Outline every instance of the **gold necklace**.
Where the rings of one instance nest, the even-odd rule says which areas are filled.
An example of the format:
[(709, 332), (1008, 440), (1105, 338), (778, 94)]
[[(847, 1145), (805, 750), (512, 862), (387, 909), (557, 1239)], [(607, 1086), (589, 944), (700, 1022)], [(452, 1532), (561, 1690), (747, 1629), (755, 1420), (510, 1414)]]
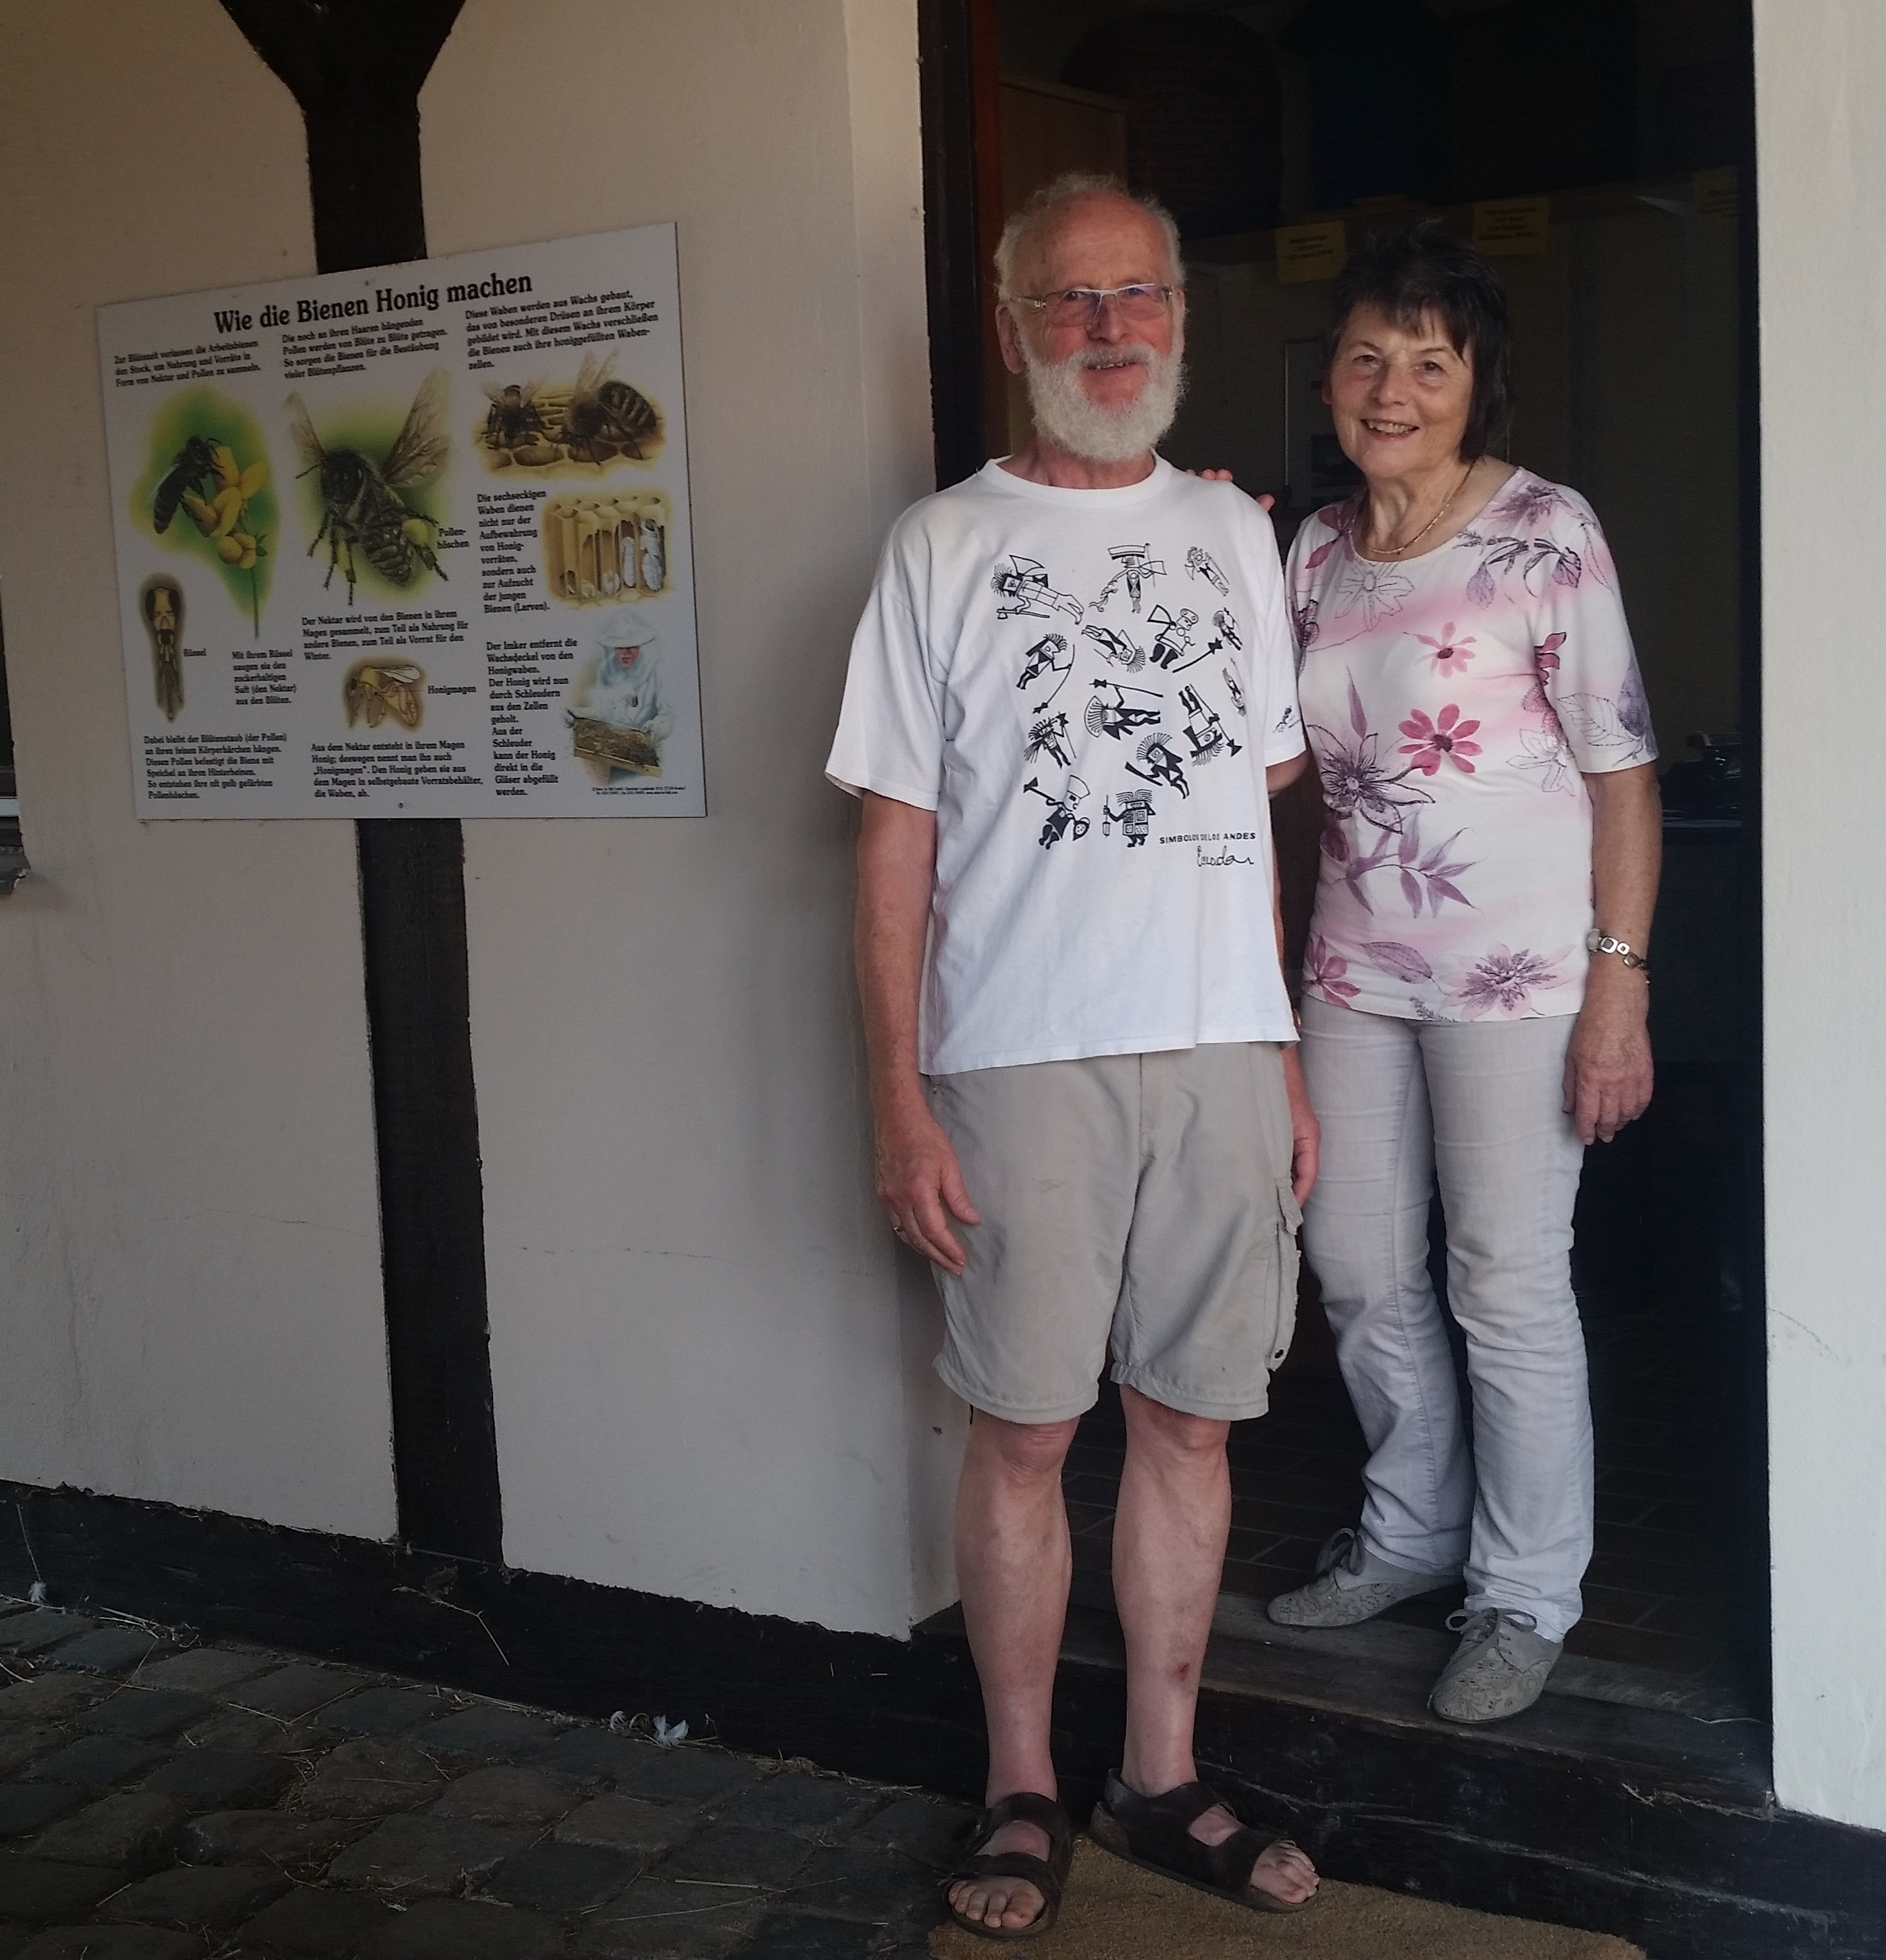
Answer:
[[(1421, 531), (1399, 547), (1379, 544), (1375, 552), (1366, 554), (1399, 559), (1434, 530), (1463, 491), (1475, 465), (1470, 462), (1452, 492)], [(1368, 510), (1372, 519), (1372, 503)], [(1365, 500), (1368, 492), (1364, 491)]]

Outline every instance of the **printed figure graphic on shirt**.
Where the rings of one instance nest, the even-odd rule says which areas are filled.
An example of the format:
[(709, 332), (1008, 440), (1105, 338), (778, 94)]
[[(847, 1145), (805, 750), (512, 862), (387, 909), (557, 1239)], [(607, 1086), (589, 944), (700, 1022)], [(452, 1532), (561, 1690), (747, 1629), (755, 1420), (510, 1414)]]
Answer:
[[(1083, 722), (1089, 734), (1098, 737), (1104, 733), (1120, 740), (1132, 730), (1157, 725), (1161, 719), (1163, 698), (1155, 690), (1126, 687), (1097, 676), (1088, 684), (1095, 689), (1110, 692), (1114, 698), (1107, 702), (1098, 691), (1091, 698), (1084, 712)], [(1161, 705), (1148, 707), (1129, 703), (1125, 698), (1129, 692)]]
[(1129, 594), (1133, 613), (1140, 614), (1144, 587), (1153, 579), (1164, 576), (1164, 561), (1151, 558), (1149, 544), (1111, 548), (1108, 555), (1117, 567), (1089, 608), (1094, 612), (1104, 611), (1113, 593), (1123, 585)]
[(1069, 716), (1065, 712), (1040, 717), (1031, 728), (1024, 760), (1031, 762), (1045, 753), (1063, 767), (1071, 766), (1074, 759), (1068, 744)]
[(1228, 582), (1209, 552), (1201, 547), (1193, 546), (1188, 550), (1185, 560), (1188, 576), (1195, 578), (1203, 578), (1222, 596), (1229, 596)]
[(1213, 622), (1223, 641), (1235, 650), (1242, 651), (1244, 644), (1238, 631), (1235, 618), (1227, 608), (1220, 608), (1215, 612)]
[(1024, 786), (1024, 794), (1037, 796), (1050, 806), (1037, 842), (1043, 849), (1049, 849), (1067, 836), (1076, 842), (1086, 835), (1091, 826), (1090, 820), (1078, 815), (1076, 806), (1091, 794), (1086, 784), (1078, 775), (1069, 775), (1063, 796), (1056, 797), (1040, 787), (1038, 778), (1031, 778)]
[(1152, 801), (1149, 792), (1123, 791), (1102, 804), (1102, 835), (1109, 835), (1114, 824), (1118, 824), (1126, 838), (1128, 848), (1142, 848), (1147, 842), (1153, 815)]
[(1159, 784), (1176, 789), (1182, 799), (1190, 798), (1190, 788), (1184, 774), (1180, 756), (1168, 746), (1164, 733), (1156, 733), (1142, 738), (1136, 752), (1137, 762), (1142, 768), (1131, 762), (1124, 765), (1128, 772), (1151, 783)]
[(1221, 670), (1221, 677), (1226, 687), (1235, 711), (1241, 717), (1247, 718), (1247, 710), (1245, 696), (1232, 668), (1228, 666)]
[(1155, 606), (1148, 617), (1148, 623), (1159, 628), (1149, 656), (1152, 663), (1168, 671), (1177, 672), (1207, 657), (1206, 652), (1192, 654), (1191, 629), (1198, 624), (1199, 616), (1193, 609), (1182, 606), (1176, 618), (1162, 605)]
[(999, 621), (1019, 616), (1047, 619), (1057, 610), (1078, 622), (1085, 610), (1078, 600), (1052, 587), (1041, 561), (1011, 553), (1005, 563), (998, 565), (990, 580), (991, 590), (1006, 602), (996, 613)]
[(1056, 677), (1053, 686), (1044, 698), (1031, 707), (1029, 712), (1038, 714), (1050, 705), (1073, 667), (1073, 657), (1068, 641), (1059, 633), (1050, 633), (1039, 640), (1026, 651), (1023, 670), (1016, 683), (1018, 689), (1027, 690), (1037, 680), (1052, 673)]
[(1122, 633), (1106, 627), (1088, 625), (1082, 628), (1083, 636), (1095, 642), (1104, 658), (1128, 671), (1138, 672), (1147, 664), (1147, 654)]
[(1196, 688), (1189, 685), (1180, 689), (1180, 702), (1188, 716), (1183, 730), (1192, 752), (1189, 759), (1196, 766), (1227, 755), (1234, 756), (1241, 752), (1243, 746), (1229, 735), (1215, 710), (1198, 693)]

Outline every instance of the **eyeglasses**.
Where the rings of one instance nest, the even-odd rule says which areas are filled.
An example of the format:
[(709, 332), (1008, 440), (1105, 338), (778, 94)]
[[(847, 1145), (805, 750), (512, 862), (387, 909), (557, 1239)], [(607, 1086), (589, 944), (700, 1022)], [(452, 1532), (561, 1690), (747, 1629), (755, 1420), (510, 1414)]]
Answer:
[(1143, 324), (1158, 319), (1168, 310), (1175, 288), (1168, 285), (1133, 285), (1106, 289), (1071, 288), (1041, 295), (1010, 295), (1008, 304), (1028, 306), (1045, 313), (1049, 323), (1056, 327), (1091, 328), (1098, 320), (1106, 301), (1112, 299), (1123, 321)]

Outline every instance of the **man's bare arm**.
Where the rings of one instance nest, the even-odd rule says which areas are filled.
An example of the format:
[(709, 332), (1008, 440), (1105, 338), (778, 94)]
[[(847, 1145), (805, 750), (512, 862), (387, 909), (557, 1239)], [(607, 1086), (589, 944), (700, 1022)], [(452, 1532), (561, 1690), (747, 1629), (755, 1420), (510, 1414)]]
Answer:
[[(1292, 1043), (1284, 1047), (1283, 1066), (1291, 1113), (1292, 1134), (1292, 1185), (1293, 1195), (1301, 1207), (1315, 1185), (1320, 1161), (1320, 1127), (1309, 1098), (1302, 1071), (1299, 1045)], [(1266, 766), (1266, 789), (1273, 798), (1301, 776), (1308, 762), (1307, 750), (1283, 762)], [(1280, 866), (1273, 842), (1273, 921), (1277, 956), (1281, 971), (1285, 960), (1285, 932), (1282, 917)]]
[(918, 1065), (918, 1015), (922, 968), (934, 881), (937, 829), (935, 813), (866, 791), (859, 846), (859, 892), (854, 943), (865, 1030), (875, 1128), (876, 1193), (900, 1236), (917, 1252), (954, 1274), (963, 1271), (964, 1252), (950, 1226), (950, 1214), (964, 1224), (980, 1221), (964, 1188), (956, 1153), (929, 1109)]

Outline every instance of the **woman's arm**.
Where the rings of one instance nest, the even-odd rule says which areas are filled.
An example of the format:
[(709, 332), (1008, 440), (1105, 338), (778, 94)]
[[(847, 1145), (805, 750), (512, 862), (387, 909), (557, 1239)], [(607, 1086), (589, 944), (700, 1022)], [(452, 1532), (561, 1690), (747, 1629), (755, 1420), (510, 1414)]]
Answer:
[[(1566, 1065), (1564, 1103), (1582, 1142), (1608, 1141), (1646, 1109), (1652, 1093), (1653, 1071), (1647, 1023), (1649, 984), (1647, 972), (1626, 967), (1616, 954), (1592, 954), (1584, 1005), (1575, 1025)], [(1661, 807), (1655, 766), (1646, 763), (1632, 768), (1583, 777), (1594, 810), (1592, 870), (1598, 928), (1646, 956), (1661, 866)]]

